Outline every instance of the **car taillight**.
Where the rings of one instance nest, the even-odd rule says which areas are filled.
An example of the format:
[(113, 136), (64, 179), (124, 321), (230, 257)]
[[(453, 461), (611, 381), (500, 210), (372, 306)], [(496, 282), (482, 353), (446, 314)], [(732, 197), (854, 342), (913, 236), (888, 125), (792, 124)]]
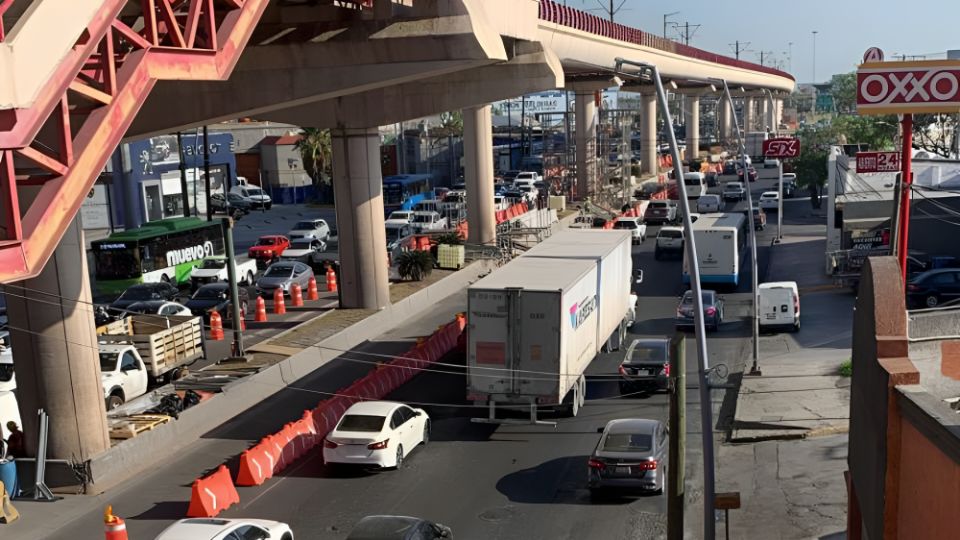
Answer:
[(920, 290), (920, 288), (918, 285), (914, 284), (908, 284), (907, 286), (907, 290), (915, 292)]
[(665, 362), (663, 366), (663, 372), (665, 376), (670, 376), (670, 364), (669, 362)]
[(715, 315), (716, 313), (716, 308), (714, 307), (707, 307), (705, 311), (706, 315), (711, 316)]
[(602, 469), (605, 467), (605, 463), (602, 461), (595, 459), (591, 458), (590, 460), (589, 458), (588, 464), (589, 468), (596, 469)]
[(325, 448), (334, 449), (340, 446), (336, 443), (328, 439), (324, 439), (324, 446)]
[(656, 470), (658, 466), (658, 460), (650, 460), (642, 463), (637, 466), (641, 470)]
[(388, 445), (389, 439), (387, 439), (380, 442), (372, 443), (367, 446), (368, 449), (373, 450), (377, 450), (386, 449)]
[(619, 373), (622, 375), (627, 375), (628, 373), (625, 367), (621, 364), (618, 369)]
[(794, 312), (795, 314), (799, 312), (799, 300), (797, 296), (793, 294), (793, 302)]

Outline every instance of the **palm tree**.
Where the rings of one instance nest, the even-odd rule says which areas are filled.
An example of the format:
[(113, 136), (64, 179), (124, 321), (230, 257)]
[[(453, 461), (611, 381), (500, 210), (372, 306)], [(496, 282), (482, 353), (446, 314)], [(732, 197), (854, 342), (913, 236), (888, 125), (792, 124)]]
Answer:
[(329, 177), (332, 150), (330, 130), (326, 129), (308, 128), (301, 129), (300, 135), (301, 139), (295, 143), (295, 148), (300, 152), (304, 167), (313, 180), (314, 185), (318, 186), (324, 182), (325, 175)]

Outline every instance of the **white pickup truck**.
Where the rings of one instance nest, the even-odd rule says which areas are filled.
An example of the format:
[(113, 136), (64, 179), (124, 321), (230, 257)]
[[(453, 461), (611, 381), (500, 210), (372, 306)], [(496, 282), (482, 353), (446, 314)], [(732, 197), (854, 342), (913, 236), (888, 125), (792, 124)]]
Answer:
[[(190, 276), (191, 286), (194, 290), (205, 284), (228, 281), (228, 270), (226, 257), (222, 256), (206, 257), (200, 265), (192, 270)], [(238, 281), (245, 285), (252, 285), (257, 271), (257, 262), (252, 259), (246, 258), (240, 261), (234, 259), (235, 270)]]
[(186, 372), (186, 366), (204, 356), (202, 318), (186, 316), (173, 316), (135, 315), (97, 328), (100, 354), (101, 378), (107, 410), (113, 410), (127, 401), (146, 393), (149, 387), (181, 378)]
[(443, 230), (448, 228), (448, 221), (446, 217), (441, 217), (440, 213), (428, 211), (416, 211), (411, 222), (415, 231), (419, 232)]

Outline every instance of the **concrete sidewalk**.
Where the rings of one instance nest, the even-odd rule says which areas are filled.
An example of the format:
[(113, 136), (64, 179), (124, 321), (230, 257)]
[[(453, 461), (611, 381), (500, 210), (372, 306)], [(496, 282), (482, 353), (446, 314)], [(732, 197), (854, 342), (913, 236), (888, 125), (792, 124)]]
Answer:
[(772, 246), (767, 281), (796, 281), (800, 289), (801, 303), (801, 330), (795, 334), (782, 333), (761, 337), (760, 376), (743, 375), (731, 435), (731, 442), (794, 439), (820, 434), (846, 432), (848, 428), (849, 408), (849, 378), (839, 376), (839, 365), (849, 359), (853, 303), (853, 297), (844, 290), (835, 288), (822, 268), (825, 239), (821, 236), (786, 236), (781, 244)]

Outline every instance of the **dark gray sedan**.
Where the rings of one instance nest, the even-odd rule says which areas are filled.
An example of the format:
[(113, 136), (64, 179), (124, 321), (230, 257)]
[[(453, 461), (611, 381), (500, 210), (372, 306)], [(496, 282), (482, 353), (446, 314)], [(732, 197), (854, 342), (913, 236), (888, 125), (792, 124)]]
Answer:
[(285, 295), (289, 295), (291, 287), (295, 283), (299, 285), (302, 291), (306, 292), (310, 278), (315, 276), (311, 267), (301, 262), (287, 261), (283, 261), (271, 264), (256, 284), (257, 295), (265, 295), (272, 298), (276, 289), (281, 289)]
[(665, 338), (654, 338), (650, 339), (636, 339), (628, 347), (623, 360), (619, 368), (621, 378), (619, 384), (621, 394), (631, 394), (645, 389), (656, 390), (664, 390), (668, 388), (669, 366), (669, 340)]
[[(717, 331), (723, 322), (724, 304), (724, 299), (713, 290), (704, 289), (702, 292), (704, 315), (704, 324), (707, 331)], [(692, 291), (688, 290), (682, 296), (676, 312), (676, 321), (675, 325), (678, 329), (685, 327), (693, 327), (695, 323), (694, 316), (695, 311)]]
[(646, 419), (619, 419), (610, 421), (603, 429), (601, 437), (588, 462), (588, 487), (592, 496), (601, 495), (604, 489), (611, 488), (637, 489), (662, 493), (666, 484), (668, 441), (666, 425), (656, 420)]

